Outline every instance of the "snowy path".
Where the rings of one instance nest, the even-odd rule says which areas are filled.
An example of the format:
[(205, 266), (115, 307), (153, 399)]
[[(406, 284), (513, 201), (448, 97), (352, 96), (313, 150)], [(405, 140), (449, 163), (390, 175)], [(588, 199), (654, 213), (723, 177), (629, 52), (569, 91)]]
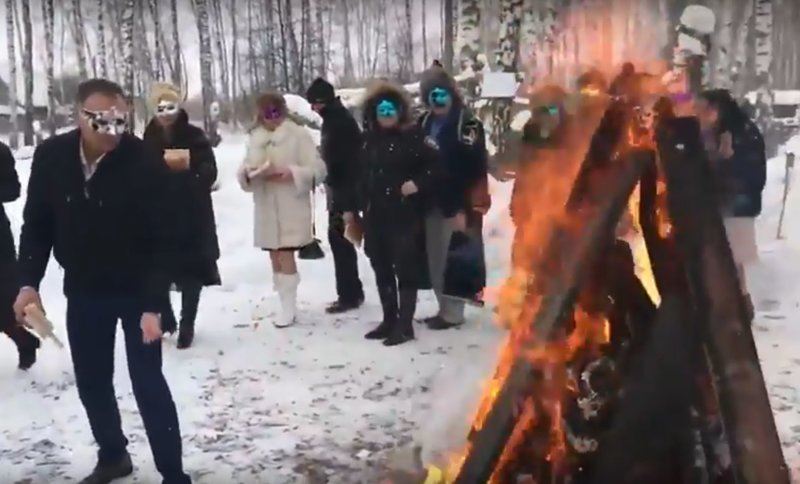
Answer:
[[(418, 438), (464, 439), (461, 429), (454, 431), (442, 414), (468, 414), (476, 399), (480, 383), (490, 372), (501, 335), (486, 311), (471, 311), (468, 328), (436, 334), (418, 326), (417, 342), (390, 350), (361, 338), (380, 314), (369, 264), (362, 256), (361, 267), (368, 293), (366, 307), (349, 317), (330, 318), (322, 312), (333, 293), (333, 270), (329, 252), (326, 260), (302, 263), (301, 305), (303, 324), (288, 330), (275, 330), (268, 319), (278, 306), (270, 292), (268, 264), (265, 255), (251, 247), (251, 203), (235, 184), (234, 173), (243, 152), (243, 138), (231, 136), (218, 151), (222, 188), (214, 194), (223, 256), (220, 265), (225, 285), (207, 291), (202, 302), (195, 348), (184, 352), (176, 351), (173, 338), (165, 344), (165, 370), (179, 409), (185, 445), (186, 466), (199, 484), (230, 483), (374, 482), (374, 464), (392, 448)], [(74, 481), (94, 465), (94, 447), (74, 384), (68, 352), (46, 343), (37, 366), (28, 374), (15, 371), (16, 352), (6, 339), (0, 339), (0, 481), (36, 484)], [(796, 474), (800, 471), (800, 328), (797, 324), (800, 298), (800, 253), (785, 242), (773, 242), (783, 165), (773, 162), (763, 218), (759, 223), (763, 262), (751, 272), (751, 284), (758, 311), (755, 331), (786, 456)], [(117, 394), (138, 472), (124, 483), (159, 483), (132, 396), (120, 337), (117, 343)], [(506, 187), (495, 187), (496, 201), (489, 223), (488, 252), (494, 281), (504, 275), (508, 248), (503, 233)], [(51, 266), (42, 287), (47, 307), (56, 322), (58, 335), (65, 336), (59, 268)], [(16, 233), (19, 228), (21, 203), (6, 206)], [(433, 310), (431, 297), (423, 294), (418, 315), (425, 316)], [(318, 233), (325, 234), (324, 206), (317, 204)], [(28, 178), (29, 160), (17, 164), (24, 185)], [(253, 321), (256, 304), (266, 319)]]

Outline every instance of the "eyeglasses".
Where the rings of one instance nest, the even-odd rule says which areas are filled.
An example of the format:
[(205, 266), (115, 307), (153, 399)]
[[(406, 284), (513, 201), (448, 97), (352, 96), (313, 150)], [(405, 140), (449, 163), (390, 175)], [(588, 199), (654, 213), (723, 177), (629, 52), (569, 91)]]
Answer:
[(279, 108), (275, 107), (267, 107), (262, 113), (263, 119), (271, 121), (277, 121), (283, 117), (283, 113)]
[(445, 89), (440, 87), (435, 87), (437, 88), (432, 89), (429, 95), (429, 101), (431, 105), (438, 107), (444, 107), (448, 105), (452, 98), (451, 93)]
[(160, 117), (163, 116), (170, 116), (175, 114), (178, 112), (179, 108), (177, 104), (172, 102), (160, 102), (156, 108), (156, 115)]
[(388, 100), (382, 100), (376, 107), (376, 113), (377, 117), (382, 118), (390, 118), (398, 116), (398, 110), (394, 103)]
[(116, 110), (116, 107), (109, 110), (99, 111), (93, 111), (85, 109), (82, 110), (82, 115), (86, 120), (94, 131), (102, 134), (115, 135), (121, 135), (127, 129), (127, 113)]

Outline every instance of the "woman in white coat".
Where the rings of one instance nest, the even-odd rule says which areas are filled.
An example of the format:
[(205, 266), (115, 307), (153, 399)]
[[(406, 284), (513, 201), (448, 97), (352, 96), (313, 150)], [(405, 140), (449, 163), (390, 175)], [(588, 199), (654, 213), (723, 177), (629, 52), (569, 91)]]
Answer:
[(287, 118), (287, 105), (282, 95), (275, 93), (266, 93), (258, 99), (257, 125), (250, 132), (245, 161), (239, 171), (239, 182), (244, 190), (253, 193), (254, 205), (254, 240), (255, 246), (269, 252), (273, 270), (275, 289), (280, 298), (282, 313), (279, 320), (274, 323), (276, 327), (286, 327), (296, 323), (296, 305), (297, 289), (300, 281), (294, 252), (313, 242), (311, 197), (316, 183), (325, 179), (325, 166), (318, 154), (315, 143), (306, 129)]

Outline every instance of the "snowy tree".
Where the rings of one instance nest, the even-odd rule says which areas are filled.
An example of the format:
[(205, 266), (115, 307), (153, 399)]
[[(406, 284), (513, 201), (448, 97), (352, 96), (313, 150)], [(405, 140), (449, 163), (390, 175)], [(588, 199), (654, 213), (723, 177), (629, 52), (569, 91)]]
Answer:
[[(97, 32), (98, 46), (99, 50), (97, 55), (98, 71), (100, 77), (104, 78), (108, 78), (107, 55), (107, 50), (105, 34), (105, 22), (104, 18), (105, 2), (104, 0), (97, 0), (96, 6), (97, 12)], [(51, 33), (51, 40), (47, 43), (52, 45), (52, 30)]]
[(135, 97), (134, 58), (134, 47), (133, 42), (135, 14), (135, 4), (136, 0), (125, 0), (121, 14), (121, 24), (122, 60), (122, 82), (130, 101), (129, 130), (135, 131), (135, 114), (134, 105), (132, 101)]
[(17, 83), (17, 68), (15, 35), (14, 8), (14, 0), (6, 0), (6, 20), (7, 42), (9, 71), (8, 84), (8, 104), (10, 112), (10, 116), (11, 130), (9, 134), (9, 143), (12, 149), (18, 149), (18, 129), (19, 129), (17, 112), (18, 108)]
[(481, 50), (482, 45), (481, 38), (481, 11), (483, 2), (480, 0), (460, 0), (459, 30), (457, 38), (458, 44), (457, 50), (459, 63), (462, 70), (469, 68), (476, 70), (475, 65), (477, 57)]
[(157, 0), (148, 0), (148, 4), (150, 15), (153, 20), (154, 36), (155, 77), (160, 81), (165, 78), (165, 73), (164, 58), (162, 40), (162, 28), (160, 14), (158, 8), (158, 4)]
[(30, 2), (22, 1), (22, 23), (24, 31), (24, 42), (23, 61), (25, 105), (24, 144), (30, 146), (34, 144), (34, 131), (33, 127), (34, 117), (33, 87), (34, 83), (33, 58), (33, 33), (31, 17)]
[(443, 55), (442, 64), (448, 72), (452, 71), (454, 60), (454, 8), (455, 8), (453, 0), (442, 0), (444, 13), (443, 19), (444, 19)]
[(354, 67), (351, 48), (350, 23), (350, 0), (342, 0), (344, 21), (343, 25), (344, 33), (344, 44), (343, 48), (344, 64), (344, 79), (347, 84), (354, 80)]
[(80, 0), (71, 0), (71, 31), (75, 46), (76, 51), (78, 58), (78, 68), (81, 79), (88, 79), (87, 62), (85, 48), (84, 29), (82, 12)]
[(329, 8), (327, 0), (317, 0), (315, 7), (315, 21), (317, 32), (317, 37), (318, 47), (316, 51), (317, 56), (315, 69), (318, 75), (323, 77), (327, 77), (327, 52), (325, 30), (324, 26), (325, 24), (325, 11)]
[(212, 116), (212, 106), (216, 101), (215, 85), (212, 76), (213, 55), (209, 30), (209, 13), (207, 0), (195, 0), (197, 26), (200, 43), (200, 59), (204, 128), (209, 138), (213, 140), (218, 137), (216, 123)]
[(769, 86), (771, 82), (770, 76), (773, 60), (773, 46), (772, 42), (773, 26), (773, 7), (772, 0), (755, 0), (755, 56), (755, 71), (757, 82), (761, 85)]
[(426, 0), (421, 0), (421, 12), (422, 34), (423, 61), (423, 66), (428, 67), (428, 49), (427, 26), (427, 4)]
[(172, 81), (174, 85), (182, 87), (183, 82), (182, 61), (182, 53), (178, 20), (177, 0), (171, 0), (170, 6), (172, 30), (173, 66), (172, 77)]
[(44, 41), (45, 45), (45, 64), (48, 102), (48, 115), (47, 126), (51, 136), (56, 135), (56, 124), (55, 120), (56, 102), (55, 88), (54, 65), (54, 4), (53, 0), (42, 0), (42, 14), (45, 37)]
[(403, 57), (404, 61), (401, 65), (405, 66), (405, 72), (401, 72), (401, 78), (405, 81), (411, 80), (411, 76), (414, 71), (413, 42), (413, 32), (412, 13), (411, 0), (405, 0), (404, 10), (405, 18), (405, 35), (403, 45)]
[[(522, 0), (502, 0), (500, 15), (500, 32), (495, 61), (498, 69), (504, 72), (516, 72), (519, 52), (519, 35), (522, 12)], [(492, 141), (500, 154), (504, 152), (504, 144), (505, 134), (510, 127), (511, 115), (511, 100), (504, 99), (495, 101), (492, 108), (493, 113), (492, 120)]]

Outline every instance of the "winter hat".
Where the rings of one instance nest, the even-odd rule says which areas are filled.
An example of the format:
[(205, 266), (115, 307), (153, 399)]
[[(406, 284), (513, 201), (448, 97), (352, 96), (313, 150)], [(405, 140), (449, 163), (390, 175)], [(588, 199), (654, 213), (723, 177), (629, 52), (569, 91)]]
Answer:
[(421, 101), (427, 105), (430, 105), (430, 95), (432, 90), (438, 87), (447, 91), (453, 96), (455, 102), (460, 102), (460, 95), (454, 78), (442, 67), (435, 65), (423, 72), (420, 83), (420, 93)]
[(306, 98), (309, 103), (314, 104), (327, 104), (335, 99), (335, 93), (333, 85), (322, 78), (317, 78), (311, 84), (306, 93)]
[(164, 101), (173, 102), (177, 104), (181, 103), (183, 98), (179, 89), (170, 83), (163, 82), (154, 84), (151, 88), (149, 99), (150, 107), (154, 110), (160, 102)]

